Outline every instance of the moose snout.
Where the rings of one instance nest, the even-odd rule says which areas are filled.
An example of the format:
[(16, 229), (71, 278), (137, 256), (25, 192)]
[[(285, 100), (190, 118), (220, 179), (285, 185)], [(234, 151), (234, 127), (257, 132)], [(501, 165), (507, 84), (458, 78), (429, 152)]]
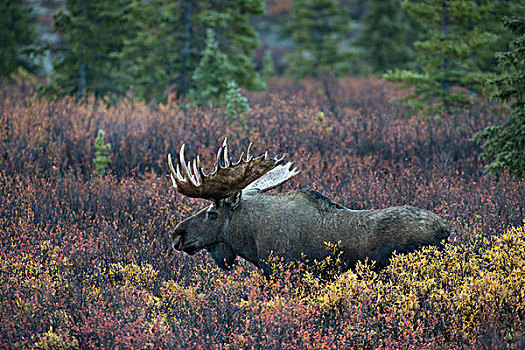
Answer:
[(178, 251), (182, 250), (182, 236), (178, 235), (176, 237), (175, 235), (172, 241), (172, 245), (173, 249), (178, 250)]
[(177, 225), (175, 228), (175, 231), (172, 236), (173, 237), (172, 241), (172, 245), (173, 249), (180, 251), (182, 250), (183, 246), (183, 236), (185, 232), (184, 231), (180, 226), (181, 225)]

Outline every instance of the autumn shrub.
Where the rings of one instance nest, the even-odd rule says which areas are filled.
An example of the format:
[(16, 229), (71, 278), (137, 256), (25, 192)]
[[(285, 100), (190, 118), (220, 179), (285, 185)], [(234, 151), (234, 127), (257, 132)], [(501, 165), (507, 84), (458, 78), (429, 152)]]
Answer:
[[(479, 146), (469, 140), (474, 132), (504, 118), (503, 111), (483, 101), (448, 118), (409, 117), (390, 101), (400, 93), (387, 84), (376, 79), (350, 79), (338, 81), (338, 88), (331, 90), (332, 107), (318, 81), (273, 80), (268, 91), (248, 94), (250, 103), (245, 134), (235, 137), (238, 130), (221, 117), (222, 111), (205, 107), (181, 110), (179, 100), (153, 107), (129, 100), (111, 108), (91, 99), (81, 104), (70, 98), (40, 98), (30, 86), (0, 85), (0, 304), (0, 348), (101, 348), (212, 348), (391, 349), (524, 348), (525, 342), (524, 308), (525, 190), (523, 180), (483, 175)], [(167, 177), (166, 156), (185, 142), (188, 158), (198, 152), (209, 170), (214, 160), (216, 148), (227, 134), (233, 154), (238, 156), (247, 146), (246, 138), (255, 143), (253, 152), (285, 153), (300, 166), (301, 173), (277, 191), (308, 187), (322, 192), (351, 209), (371, 209), (408, 204), (434, 211), (452, 225), (451, 242), (441, 251), (429, 247), (411, 254), (395, 256), (386, 270), (374, 272), (367, 261), (353, 270), (342, 274), (334, 260), (320, 263), (333, 267), (331, 276), (319, 276), (301, 264), (285, 265), (275, 256), (275, 274), (268, 280), (240, 257), (232, 272), (221, 271), (205, 251), (191, 256), (172, 250), (170, 234), (178, 221), (206, 205), (204, 201), (178, 195)], [(92, 176), (96, 151), (93, 141), (99, 129), (104, 129), (112, 162), (110, 175)]]
[[(390, 100), (397, 95), (389, 85), (375, 80), (341, 81), (333, 97), (337, 101), (338, 119), (330, 112), (321, 87), (313, 82), (306, 81), (297, 86), (278, 81), (269, 93), (254, 93), (250, 96), (252, 108), (246, 117), (248, 136), (259, 147), (281, 152), (289, 152), (291, 156), (304, 155), (318, 159), (323, 167), (332, 166), (336, 158), (358, 157), (355, 161), (369, 157), (374, 167), (395, 165), (401, 168), (411, 164), (429, 171), (434, 166), (478, 176), (481, 168), (478, 163), (479, 145), (469, 140), (474, 132), (502, 118), (496, 109), (481, 105), (477, 110), (466, 110), (450, 118), (405, 118), (403, 111), (393, 105)], [(238, 130), (227, 122), (221, 111), (207, 108), (181, 109), (179, 101), (169, 101), (153, 110), (148, 106), (138, 102), (124, 101), (119, 106), (108, 107), (92, 99), (80, 105), (72, 98), (49, 99), (22, 92), (7, 93), (17, 87), (3, 84), (0, 95), (2, 130), (1, 151), (4, 171), (18, 173), (51, 175), (58, 170), (62, 175), (69, 170), (86, 175), (91, 175), (95, 151), (92, 142), (100, 128), (105, 131), (105, 141), (113, 145), (109, 157), (113, 160), (112, 166), (117, 176), (126, 176), (151, 170), (159, 174), (165, 174), (166, 154), (175, 150), (183, 142), (187, 142), (189, 149), (198, 150), (205, 156), (213, 154), (218, 141), (228, 134), (234, 136)], [(320, 112), (324, 113), (324, 118), (318, 118)], [(353, 165), (351, 161), (342, 171)]]

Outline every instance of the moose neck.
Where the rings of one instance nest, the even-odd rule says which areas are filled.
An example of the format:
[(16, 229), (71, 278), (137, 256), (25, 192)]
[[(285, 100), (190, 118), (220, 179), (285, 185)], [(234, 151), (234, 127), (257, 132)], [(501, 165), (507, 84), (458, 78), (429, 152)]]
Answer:
[(224, 241), (232, 247), (236, 254), (259, 267), (260, 267), (260, 251), (258, 235), (260, 235), (261, 225), (268, 213), (268, 207), (264, 205), (265, 201), (260, 200), (269, 195), (263, 194), (259, 194), (254, 196), (250, 196), (239, 205), (233, 213), (227, 225), (224, 229)]
[[(317, 207), (308, 204), (311, 200), (308, 195), (299, 190), (280, 194), (267, 194), (263, 193), (249, 196), (235, 209), (224, 231), (224, 241), (234, 249), (236, 254), (264, 269), (264, 264), (271, 255), (283, 257), (288, 261), (300, 260), (303, 255), (310, 259), (322, 259), (328, 255), (328, 251), (317, 247), (324, 247), (324, 240), (330, 240), (330, 234), (325, 235), (321, 234), (319, 211)], [(299, 243), (302, 237), (310, 232), (316, 233), (306, 242)]]

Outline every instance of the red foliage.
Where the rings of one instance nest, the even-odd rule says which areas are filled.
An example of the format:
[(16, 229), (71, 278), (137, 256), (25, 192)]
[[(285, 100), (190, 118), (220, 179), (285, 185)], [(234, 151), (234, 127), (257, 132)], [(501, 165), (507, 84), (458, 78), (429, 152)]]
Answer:
[[(230, 275), (218, 270), (205, 252), (192, 257), (170, 251), (170, 231), (179, 220), (203, 206), (202, 201), (176, 196), (167, 178), (166, 156), (186, 141), (188, 156), (198, 152), (209, 166), (220, 140), (227, 134), (237, 155), (253, 140), (257, 152), (286, 153), (299, 164), (302, 174), (279, 190), (311, 187), (356, 210), (409, 204), (433, 210), (452, 224), (454, 244), (471, 242), (474, 232), (490, 237), (522, 223), (525, 213), (524, 183), (504, 177), (497, 179), (485, 177), (478, 159), (480, 148), (469, 139), (474, 132), (503, 118), (495, 107), (482, 103), (454, 116), (405, 118), (406, 112), (391, 103), (397, 92), (384, 82), (368, 79), (330, 82), (332, 106), (318, 82), (275, 81), (269, 92), (249, 94), (252, 108), (248, 115), (249, 133), (236, 137), (238, 131), (215, 110), (199, 109), (181, 110), (175, 100), (152, 111), (148, 106), (129, 102), (110, 108), (92, 100), (82, 105), (71, 99), (40, 99), (29, 90), (6, 85), (0, 87), (0, 261), (0, 347), (29, 347), (39, 343), (39, 336), (52, 330), (66, 343), (77, 341), (80, 348), (317, 348), (444, 348), (504, 345), (506, 327), (491, 325), (501, 321), (487, 314), (487, 327), (471, 331), (478, 336), (470, 339), (446, 329), (454, 318), (444, 310), (423, 308), (418, 317), (380, 310), (372, 294), (358, 283), (348, 281), (349, 296), (330, 307), (315, 307), (297, 296), (297, 285), (305, 286), (291, 270), (284, 270), (282, 278), (269, 285), (252, 266), (242, 261)], [(106, 142), (112, 143), (110, 175), (103, 178), (92, 178), (95, 136), (100, 127), (106, 134)], [(150, 281), (140, 285), (141, 277)]]

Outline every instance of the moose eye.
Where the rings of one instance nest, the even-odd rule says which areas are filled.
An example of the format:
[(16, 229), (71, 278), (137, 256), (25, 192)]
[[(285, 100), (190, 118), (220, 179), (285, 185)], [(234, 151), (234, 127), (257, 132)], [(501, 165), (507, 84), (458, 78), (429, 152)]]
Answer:
[(218, 213), (213, 211), (209, 211), (208, 213), (207, 211), (207, 216), (208, 220), (213, 221), (216, 219), (217, 219)]

